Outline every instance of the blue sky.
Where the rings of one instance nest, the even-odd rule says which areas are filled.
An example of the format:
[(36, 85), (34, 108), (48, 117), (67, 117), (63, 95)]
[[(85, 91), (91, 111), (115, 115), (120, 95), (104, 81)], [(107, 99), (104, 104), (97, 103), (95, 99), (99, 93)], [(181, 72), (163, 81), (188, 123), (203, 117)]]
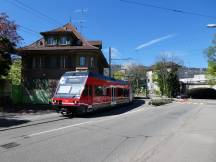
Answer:
[[(56, 22), (39, 15), (33, 11), (28, 11), (12, 0), (0, 0), (0, 12), (5, 12), (9, 15), (11, 20), (13, 20), (20, 25), (29, 28), (34, 31), (38, 32), (46, 31), (67, 23), (71, 19), (76, 26), (80, 26), (77, 20), (85, 20), (83, 24), (82, 33), (87, 39), (98, 39), (103, 41), (103, 47), (105, 56), (108, 56), (107, 50), (110, 45), (113, 49), (113, 58), (133, 58), (130, 62), (147, 65), (146, 66), (153, 64), (158, 58), (161, 53), (172, 54), (183, 60), (186, 66), (195, 67), (207, 67), (207, 62), (205, 56), (204, 58), (203, 50), (209, 46), (213, 37), (216, 32), (216, 28), (206, 28), (206, 25), (210, 23), (216, 23), (216, 19), (183, 14), (164, 10), (132, 4), (125, 3), (118, 0), (46, 0), (30, 0), (18, 0), (21, 2), (43, 13), (56, 20)], [(161, 0), (134, 0), (143, 3), (147, 3), (159, 6), (199, 13), (206, 15), (216, 16), (215, 10), (216, 0)], [(39, 34), (33, 33), (20, 28), (19, 34), (24, 38), (23, 45), (29, 44), (41, 37)], [(79, 13), (82, 8), (88, 11), (83, 14)], [(113, 63), (126, 63), (123, 61), (113, 61)]]

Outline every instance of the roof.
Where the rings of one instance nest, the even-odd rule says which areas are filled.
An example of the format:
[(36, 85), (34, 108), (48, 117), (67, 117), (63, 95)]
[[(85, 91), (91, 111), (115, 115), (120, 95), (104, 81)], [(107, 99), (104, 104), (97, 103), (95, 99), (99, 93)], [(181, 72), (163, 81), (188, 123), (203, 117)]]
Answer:
[(28, 51), (45, 51), (64, 50), (97, 50), (101, 56), (107, 67), (108, 65), (106, 58), (104, 56), (102, 50), (101, 52), (102, 45), (102, 41), (98, 40), (89, 40), (87, 41), (77, 30), (71, 23), (67, 23), (61, 27), (59, 27), (55, 29), (49, 31), (41, 32), (41, 35), (44, 36), (51, 35), (68, 34), (72, 36), (78, 41), (82, 42), (81, 43), (80, 45), (74, 45), (72, 46), (68, 45), (52, 46), (48, 46), (45, 44), (45, 40), (44, 37), (43, 37), (29, 45), (21, 48), (17, 49), (21, 54)]
[(55, 34), (62, 33), (73, 33), (77, 38), (81, 40), (83, 39), (79, 32), (78, 32), (76, 27), (75, 27), (70, 23), (65, 24), (64, 26), (60, 27), (57, 28), (49, 31), (41, 32), (41, 35), (53, 34), (57, 33)]
[(97, 40), (93, 40), (87, 41), (77, 30), (71, 23), (68, 23), (63, 26), (49, 31), (41, 32), (41, 35), (46, 36), (46, 35), (59, 34), (66, 33), (74, 36), (76, 39), (81, 41), (82, 43), (82, 45), (78, 46), (70, 46), (72, 47), (66, 46), (45, 46), (45, 42), (44, 38), (42, 38), (31, 44), (27, 46), (20, 48), (20, 50), (36, 50), (40, 49), (41, 50), (60, 49), (64, 48), (71, 49), (100, 49), (100, 48), (102, 45), (102, 41)]
[(66, 72), (62, 75), (65, 76), (87, 76), (96, 78), (102, 80), (110, 81), (118, 83), (124, 85), (129, 84), (129, 82), (127, 81), (122, 80), (118, 80), (114, 78), (102, 75), (103, 74), (92, 72), (79, 72), (73, 71), (69, 71), (67, 72)]
[(91, 40), (87, 42), (90, 43), (88, 44), (95, 46), (101, 46), (102, 45), (102, 41), (98, 40), (92, 40), (94, 41)]

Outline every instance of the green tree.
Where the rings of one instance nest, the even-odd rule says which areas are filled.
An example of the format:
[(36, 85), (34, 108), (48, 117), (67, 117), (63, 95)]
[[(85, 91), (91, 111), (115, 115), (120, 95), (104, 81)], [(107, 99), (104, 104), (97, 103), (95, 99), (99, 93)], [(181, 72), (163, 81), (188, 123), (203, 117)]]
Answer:
[(0, 78), (2, 78), (2, 77), (7, 75), (9, 71), (11, 63), (11, 58), (10, 54), (14, 52), (15, 51), (14, 47), (14, 43), (11, 43), (9, 39), (5, 38), (0, 36)]
[(154, 68), (155, 74), (156, 72), (157, 77), (153, 80), (157, 82), (162, 96), (164, 95), (169, 97), (173, 97), (174, 96), (179, 92), (180, 88), (180, 86), (178, 76), (178, 69), (180, 66), (175, 62), (173, 58), (170, 58), (166, 56), (162, 56), (160, 60), (155, 64)]
[(10, 21), (8, 16), (4, 13), (0, 13), (0, 78), (4, 77), (8, 74), (10, 67), (11, 63), (11, 58), (10, 54), (13, 53), (15, 53), (15, 48), (16, 44), (20, 42), (22, 39), (17, 33), (17, 26), (14, 21)]
[(212, 45), (205, 50), (204, 52), (206, 55), (208, 59), (207, 77), (208, 77), (210, 81), (208, 81), (212, 84), (215, 84), (216, 83), (215, 79), (216, 75), (216, 34), (215, 34), (213, 39), (212, 41)]
[(113, 74), (114, 78), (120, 80), (125, 79), (125, 75), (120, 69), (119, 71), (115, 71)]
[(13, 61), (11, 68), (8, 74), (7, 79), (11, 80), (13, 85), (20, 85), (21, 83), (21, 59), (17, 59)]
[(147, 89), (146, 84), (146, 67), (142, 65), (132, 64), (129, 66), (128, 66), (126, 70), (127, 70), (128, 79), (130, 82), (132, 86), (132, 88), (135, 94), (138, 95), (144, 95), (144, 93), (145, 93)]

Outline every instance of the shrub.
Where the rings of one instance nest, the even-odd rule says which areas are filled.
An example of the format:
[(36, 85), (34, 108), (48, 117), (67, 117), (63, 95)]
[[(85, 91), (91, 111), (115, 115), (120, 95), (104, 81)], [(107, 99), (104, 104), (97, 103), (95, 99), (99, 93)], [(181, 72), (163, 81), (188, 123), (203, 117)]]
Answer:
[(151, 105), (158, 106), (168, 104), (172, 102), (172, 100), (170, 99), (153, 99), (148, 103)]

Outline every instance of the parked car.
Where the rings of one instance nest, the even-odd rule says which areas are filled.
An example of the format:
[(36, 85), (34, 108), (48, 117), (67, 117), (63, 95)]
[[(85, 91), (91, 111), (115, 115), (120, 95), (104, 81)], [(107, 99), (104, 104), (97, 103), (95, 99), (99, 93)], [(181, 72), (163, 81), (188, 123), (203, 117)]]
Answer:
[(177, 99), (184, 99), (188, 98), (188, 96), (183, 94), (176, 96)]

